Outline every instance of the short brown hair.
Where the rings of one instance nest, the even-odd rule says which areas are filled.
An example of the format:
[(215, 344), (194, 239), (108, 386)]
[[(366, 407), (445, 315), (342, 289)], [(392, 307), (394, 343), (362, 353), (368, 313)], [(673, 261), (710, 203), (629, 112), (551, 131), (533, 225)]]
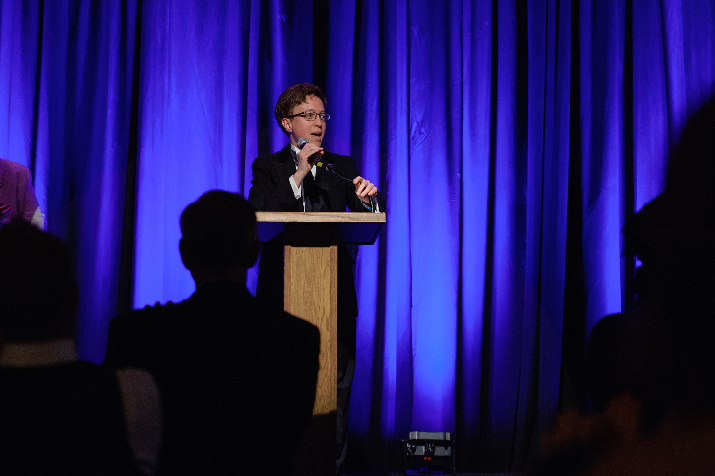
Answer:
[(289, 133), (283, 128), (282, 119), (291, 115), (294, 107), (305, 102), (308, 96), (315, 96), (321, 100), (326, 107), (327, 105), (327, 100), (322, 90), (316, 85), (309, 83), (305, 83), (288, 87), (280, 96), (275, 106), (274, 113), (276, 120), (279, 126), (287, 136)]

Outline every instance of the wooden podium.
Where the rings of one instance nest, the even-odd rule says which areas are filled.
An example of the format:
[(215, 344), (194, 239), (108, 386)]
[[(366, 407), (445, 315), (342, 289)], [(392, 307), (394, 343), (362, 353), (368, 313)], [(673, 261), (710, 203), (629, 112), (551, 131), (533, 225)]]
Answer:
[(258, 230), (260, 242), (266, 242), (280, 233), (284, 232), (284, 310), (319, 327), (321, 338), (320, 365), (311, 427), (298, 455), (297, 474), (335, 474), (337, 389), (337, 289), (338, 243), (349, 244), (373, 244), (386, 218), (385, 213), (317, 212), (257, 212)]

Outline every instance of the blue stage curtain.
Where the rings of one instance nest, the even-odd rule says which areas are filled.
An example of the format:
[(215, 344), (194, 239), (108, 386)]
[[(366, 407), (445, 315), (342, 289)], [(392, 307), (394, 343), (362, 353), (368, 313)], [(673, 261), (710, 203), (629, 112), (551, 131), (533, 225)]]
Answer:
[(82, 356), (99, 361), (103, 358), (109, 316), (116, 312), (121, 288), (122, 247), (124, 214), (134, 212), (125, 208), (125, 192), (133, 154), (131, 128), (137, 124), (131, 118), (134, 69), (134, 45), (138, 14), (135, 2), (115, 2), (23, 1), (0, 2), (0, 152), (0, 156), (30, 167), (41, 208), (45, 214), (48, 230), (64, 239), (70, 246), (76, 258), (81, 295), (78, 341)]
[[(119, 310), (188, 297), (194, 286), (178, 255), (179, 213), (205, 191), (217, 188), (248, 194), (253, 158), (280, 149), (287, 142), (272, 115), (279, 92), (294, 83), (315, 82), (326, 91), (330, 116), (325, 147), (354, 157), (361, 172), (387, 195), (388, 223), (376, 245), (362, 247), (357, 266), (359, 305), (357, 366), (351, 403), (349, 468), (360, 471), (399, 470), (399, 443), (411, 430), (453, 432), (458, 442), (458, 471), (504, 471), (523, 467), (536, 450), (538, 437), (561, 408), (582, 403), (579, 362), (589, 330), (601, 316), (628, 308), (634, 260), (622, 252), (624, 220), (663, 190), (667, 156), (687, 118), (715, 89), (715, 8), (709, 0), (497, 1), (260, 0), (230, 1), (173, 0), (44, 1), (0, 0), (0, 156), (29, 166), (49, 230), (67, 241), (75, 254), (82, 296), (77, 338), (82, 357), (101, 362), (109, 319)], [(249, 272), (249, 289), (255, 289), (256, 269)]]

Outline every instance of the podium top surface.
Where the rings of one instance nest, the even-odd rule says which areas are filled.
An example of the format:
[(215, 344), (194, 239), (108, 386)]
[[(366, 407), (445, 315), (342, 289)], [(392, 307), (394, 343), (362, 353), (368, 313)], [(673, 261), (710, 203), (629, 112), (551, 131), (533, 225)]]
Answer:
[(281, 222), (312, 223), (316, 222), (325, 223), (385, 223), (386, 219), (385, 213), (336, 212), (259, 212), (256, 213), (257, 222)]
[(386, 223), (386, 213), (334, 212), (256, 212), (258, 224), (258, 234), (261, 242), (265, 242), (282, 232), (286, 224), (305, 224), (309, 227), (313, 224), (332, 224), (338, 227), (338, 232), (340, 240), (346, 243), (359, 244), (372, 244), (376, 239), (383, 223)]

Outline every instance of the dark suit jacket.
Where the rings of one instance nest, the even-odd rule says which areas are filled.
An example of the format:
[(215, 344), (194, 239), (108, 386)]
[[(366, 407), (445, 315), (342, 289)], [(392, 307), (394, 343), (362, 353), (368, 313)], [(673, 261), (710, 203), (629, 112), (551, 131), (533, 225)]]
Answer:
[(240, 283), (218, 282), (204, 285), (188, 299), (178, 304), (157, 305), (118, 316), (110, 322), (105, 365), (111, 368), (136, 367), (147, 369), (152, 373), (163, 395), (165, 432), (158, 474), (290, 474), (294, 449), (311, 419), (317, 379), (319, 347), (319, 332), (315, 326), (284, 312), (264, 308)]
[[(301, 198), (296, 200), (288, 179), (296, 172), (296, 168), (289, 144), (288, 145), (280, 151), (267, 157), (258, 157), (253, 164), (253, 175), (252, 186), (249, 193), (249, 200), (258, 211), (303, 211)], [(359, 212), (368, 211), (354, 193), (355, 189), (353, 184), (336, 176), (328, 171), (323, 167), (317, 167), (315, 180), (319, 200), (314, 203), (314, 211), (344, 212), (348, 209)], [(325, 152), (322, 162), (333, 164), (336, 172), (345, 178), (352, 179), (359, 175), (351, 157)]]
[(0, 225), (8, 222), (14, 217), (19, 217), (30, 223), (35, 212), (38, 208), (38, 203), (31, 182), (31, 177), (29, 169), (20, 164), (4, 159), (0, 159), (0, 203), (9, 204), (11, 208), (10, 213), (0, 221)]
[[(249, 192), (249, 201), (259, 211), (303, 211), (303, 200), (295, 198), (289, 179), (297, 171), (289, 144), (281, 150), (267, 157), (259, 157), (254, 161), (252, 186)], [(338, 253), (338, 340), (354, 347), (355, 321), (357, 314), (357, 301), (354, 280), (354, 266), (357, 250), (355, 246), (339, 246)], [(370, 212), (355, 194), (355, 185), (338, 177), (324, 168), (317, 167), (315, 179), (317, 199), (313, 199), (313, 211), (328, 212), (344, 212), (348, 209), (357, 212)], [(256, 296), (268, 302), (283, 306), (283, 237), (280, 235), (263, 246), (260, 262)], [(343, 177), (352, 179), (359, 175), (353, 159), (347, 156), (325, 152), (322, 161), (333, 165), (336, 172)], [(380, 203), (381, 210), (384, 210), (384, 204)]]

